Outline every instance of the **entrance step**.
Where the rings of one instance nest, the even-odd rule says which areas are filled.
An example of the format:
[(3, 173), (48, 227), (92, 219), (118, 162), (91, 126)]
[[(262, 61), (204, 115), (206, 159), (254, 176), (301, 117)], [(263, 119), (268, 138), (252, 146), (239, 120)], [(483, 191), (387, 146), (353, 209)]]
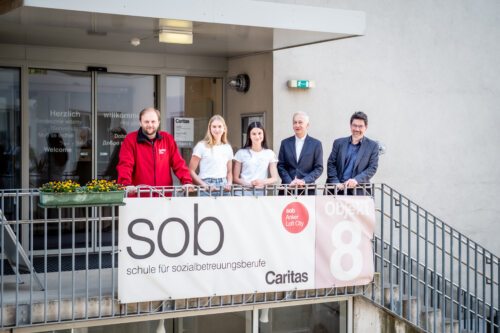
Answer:
[(442, 322), (442, 314), (441, 309), (430, 307), (425, 307), (421, 309), (420, 317), (421, 325), (421, 327), (431, 332), (432, 332), (434, 328), (434, 324), (437, 329), (441, 328)]
[(454, 319), (453, 320), (448, 318), (446, 319), (445, 320), (445, 332), (448, 333), (460, 333), (460, 324), (458, 320)]
[(418, 314), (417, 311), (417, 304), (418, 300), (416, 296), (403, 295), (402, 302), (402, 316), (406, 319), (412, 322), (416, 322)]
[[(390, 308), (391, 300), (391, 296), (392, 296), (392, 301), (393, 305), (399, 302), (400, 300), (399, 289), (399, 285), (393, 284), (394, 285), (389, 284), (385, 284), (384, 287), (384, 305), (389, 308)], [(392, 291), (392, 295), (391, 295), (391, 291)]]

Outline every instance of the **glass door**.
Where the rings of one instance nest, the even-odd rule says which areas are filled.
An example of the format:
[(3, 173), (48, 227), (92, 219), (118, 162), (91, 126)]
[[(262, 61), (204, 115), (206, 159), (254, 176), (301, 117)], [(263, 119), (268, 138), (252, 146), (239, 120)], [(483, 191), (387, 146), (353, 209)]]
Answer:
[(80, 182), (86, 179), (86, 171), (81, 165), (82, 161), (92, 163), (91, 144), (92, 133), (91, 122), (91, 74), (87, 72), (65, 71), (59, 71), (39, 69), (30, 69), (29, 78), (29, 111), (30, 127), (29, 134), (30, 152), (30, 188), (36, 188), (51, 180), (57, 181), (70, 179)]
[(21, 133), (20, 126), (20, 70), (15, 68), (0, 68), (0, 189), (11, 189), (20, 188), (20, 158), (21, 154), (20, 147), (21, 143), (20, 138)]
[[(102, 73), (96, 73), (97, 111), (96, 143), (97, 155), (97, 177), (92, 178), (117, 180), (118, 176), (116, 168), (119, 160), (119, 154), (122, 142), (127, 134), (139, 129), (139, 114), (142, 109), (155, 105), (155, 77), (151, 75), (137, 75)], [(96, 237), (95, 241), (97, 246), (104, 247), (112, 245), (112, 221), (103, 221), (100, 227), (96, 222), (92, 224), (93, 233)], [(118, 224), (115, 223), (115, 236), (118, 232)], [(102, 234), (102, 241), (97, 237)], [(102, 212), (107, 215), (112, 215), (104, 211)], [(102, 208), (106, 211), (111, 208)], [(114, 241), (117, 242), (117, 236)]]
[(97, 73), (97, 176), (99, 179), (104, 178), (110, 180), (117, 180), (117, 175), (116, 166), (117, 166), (120, 148), (123, 140), (128, 133), (138, 130), (139, 126), (139, 112), (146, 107), (155, 106), (155, 77), (151, 75), (135, 75), (119, 74)]
[[(21, 151), (21, 134), (20, 87), (20, 70), (16, 68), (0, 68), (0, 190), (16, 189), (21, 187), (20, 167)], [(0, 203), (0, 208), (7, 219), (11, 219), (15, 217), (16, 213), (16, 202), (5, 198)]]
[[(30, 161), (29, 182), (30, 188), (37, 188), (49, 181), (73, 180), (81, 183), (91, 176), (88, 165), (92, 164), (92, 119), (91, 114), (92, 106), (91, 73), (86, 72), (37, 69), (31, 68), (29, 72), (29, 118), (30, 122), (29, 135), (29, 157)], [(43, 249), (47, 250), (59, 248), (85, 247), (88, 228), (86, 222), (78, 222), (74, 224), (67, 223), (49, 223), (46, 228), (43, 224), (33, 224), (33, 246), (35, 250)], [(68, 217), (69, 212), (63, 209), (60, 217), (57, 209), (47, 209), (47, 219)], [(45, 211), (35, 204), (33, 216), (36, 220), (45, 218)], [(71, 232), (74, 227), (76, 240), (72, 241)], [(48, 241), (46, 247), (44, 241), (46, 233)], [(84, 215), (81, 209), (76, 214)]]
[[(121, 142), (127, 133), (139, 127), (138, 114), (144, 107), (155, 106), (155, 77), (151, 75), (136, 75), (33, 69), (29, 69), (29, 106), (30, 128), (29, 132), (30, 188), (36, 188), (49, 181), (72, 180), (84, 185), (92, 178), (116, 179), (116, 167)], [(69, 249), (111, 245), (109, 240), (111, 231), (107, 226), (101, 226), (102, 241), (97, 236), (98, 231), (94, 223), (78, 222), (49, 223), (46, 230), (40, 225), (40, 230), (34, 230), (34, 250), (43, 249), (49, 250), (60, 247)], [(71, 210), (47, 209), (48, 219), (70, 217)], [(78, 208), (75, 212), (76, 218), (89, 216), (89, 211), (85, 208)], [(44, 218), (45, 211), (36, 206), (33, 216), (38, 219)], [(47, 249), (44, 243), (44, 232), (48, 236)], [(71, 238), (75, 231), (75, 241)]]

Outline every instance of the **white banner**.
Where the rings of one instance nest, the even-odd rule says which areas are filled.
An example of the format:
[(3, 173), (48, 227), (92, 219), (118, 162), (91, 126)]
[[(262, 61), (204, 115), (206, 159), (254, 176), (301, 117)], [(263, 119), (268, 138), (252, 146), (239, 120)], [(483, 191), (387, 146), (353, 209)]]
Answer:
[(122, 303), (248, 293), (318, 288), (368, 283), (373, 277), (371, 241), (375, 221), (373, 200), (369, 197), (344, 197), (339, 199), (329, 196), (313, 196), (285, 197), (227, 197), (129, 198), (120, 209), (119, 241), (118, 295)]

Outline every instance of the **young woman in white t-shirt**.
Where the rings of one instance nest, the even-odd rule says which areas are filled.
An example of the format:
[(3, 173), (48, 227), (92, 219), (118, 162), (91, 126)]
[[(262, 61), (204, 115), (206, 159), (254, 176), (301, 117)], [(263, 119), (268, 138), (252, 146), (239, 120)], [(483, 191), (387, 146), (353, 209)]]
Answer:
[[(215, 115), (209, 121), (206, 135), (204, 139), (195, 145), (189, 165), (190, 173), (194, 183), (203, 187), (211, 192), (216, 192), (212, 195), (217, 195), (221, 188), (225, 191), (230, 191), (233, 182), (232, 175), (232, 167), (233, 151), (227, 140), (227, 127), (223, 118), (219, 115)], [(195, 173), (199, 166), (199, 174)]]
[(278, 161), (274, 152), (268, 148), (264, 128), (260, 122), (253, 122), (248, 126), (247, 133), (247, 139), (245, 144), (242, 149), (238, 150), (234, 158), (233, 176), (235, 184), (239, 184), (245, 187), (250, 187), (261, 190), (253, 191), (246, 193), (251, 195), (253, 194), (262, 195), (264, 186), (276, 183), (278, 179), (277, 164)]

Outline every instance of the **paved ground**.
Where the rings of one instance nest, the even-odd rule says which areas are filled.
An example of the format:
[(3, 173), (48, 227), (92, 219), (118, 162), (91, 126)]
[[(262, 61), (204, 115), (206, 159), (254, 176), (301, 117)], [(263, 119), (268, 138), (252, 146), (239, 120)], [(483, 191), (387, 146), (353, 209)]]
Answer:
[(70, 300), (82, 297), (86, 298), (112, 296), (116, 299), (117, 282), (117, 269), (99, 269), (46, 273), (37, 273), (41, 283), (46, 289), (41, 291), (36, 282), (34, 277), (29, 274), (21, 274), (22, 283), (16, 283), (16, 279), (14, 275), (4, 276), (2, 280), (2, 296), (1, 303), (2, 307), (8, 305), (37, 303), (58, 300)]

